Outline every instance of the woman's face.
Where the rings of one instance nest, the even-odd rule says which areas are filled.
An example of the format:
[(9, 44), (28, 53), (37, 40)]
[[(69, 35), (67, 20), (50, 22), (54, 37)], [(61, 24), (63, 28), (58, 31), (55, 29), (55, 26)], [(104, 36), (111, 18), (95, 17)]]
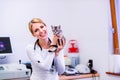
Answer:
[(48, 36), (47, 30), (47, 26), (43, 25), (45, 24), (39, 23), (33, 23), (32, 27), (33, 35), (33, 36), (38, 38), (41, 39), (46, 39)]

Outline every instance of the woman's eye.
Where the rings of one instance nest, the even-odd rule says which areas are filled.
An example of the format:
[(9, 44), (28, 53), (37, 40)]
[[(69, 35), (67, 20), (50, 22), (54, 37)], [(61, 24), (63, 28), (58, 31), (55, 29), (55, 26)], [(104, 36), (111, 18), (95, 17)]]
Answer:
[(44, 28), (44, 26), (40, 26), (40, 28)]
[(37, 32), (39, 30), (37, 29), (33, 32)]

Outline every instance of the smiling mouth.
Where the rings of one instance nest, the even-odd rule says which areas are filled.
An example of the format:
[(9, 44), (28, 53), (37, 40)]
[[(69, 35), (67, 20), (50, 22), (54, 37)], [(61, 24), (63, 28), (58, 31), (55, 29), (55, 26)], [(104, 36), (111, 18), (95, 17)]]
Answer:
[(46, 35), (40, 35), (40, 37), (44, 37)]
[(46, 35), (46, 33), (38, 35), (41, 37), (45, 37)]

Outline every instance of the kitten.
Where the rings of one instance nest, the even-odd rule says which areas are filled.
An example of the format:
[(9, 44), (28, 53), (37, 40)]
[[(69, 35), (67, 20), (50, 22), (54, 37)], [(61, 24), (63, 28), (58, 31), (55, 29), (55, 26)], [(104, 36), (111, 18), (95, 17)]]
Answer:
[[(60, 37), (62, 33), (61, 26), (60, 25), (58, 26), (51, 26), (52, 31), (54, 35), (56, 35), (60, 38)], [(50, 49), (47, 51), (51, 52), (55, 52), (57, 48), (57, 45), (51, 45)], [(60, 44), (60, 40), (59, 38), (58, 40), (58, 44)], [(62, 37), (63, 39), (63, 36)], [(57, 44), (57, 43), (56, 42), (56, 44)]]

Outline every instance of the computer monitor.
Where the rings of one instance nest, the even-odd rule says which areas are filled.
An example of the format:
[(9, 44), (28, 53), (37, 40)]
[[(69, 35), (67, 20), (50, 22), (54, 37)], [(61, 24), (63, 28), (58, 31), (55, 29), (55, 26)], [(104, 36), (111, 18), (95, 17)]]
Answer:
[(5, 56), (11, 54), (12, 54), (12, 47), (11, 46), (10, 37), (0, 37), (0, 56)]

